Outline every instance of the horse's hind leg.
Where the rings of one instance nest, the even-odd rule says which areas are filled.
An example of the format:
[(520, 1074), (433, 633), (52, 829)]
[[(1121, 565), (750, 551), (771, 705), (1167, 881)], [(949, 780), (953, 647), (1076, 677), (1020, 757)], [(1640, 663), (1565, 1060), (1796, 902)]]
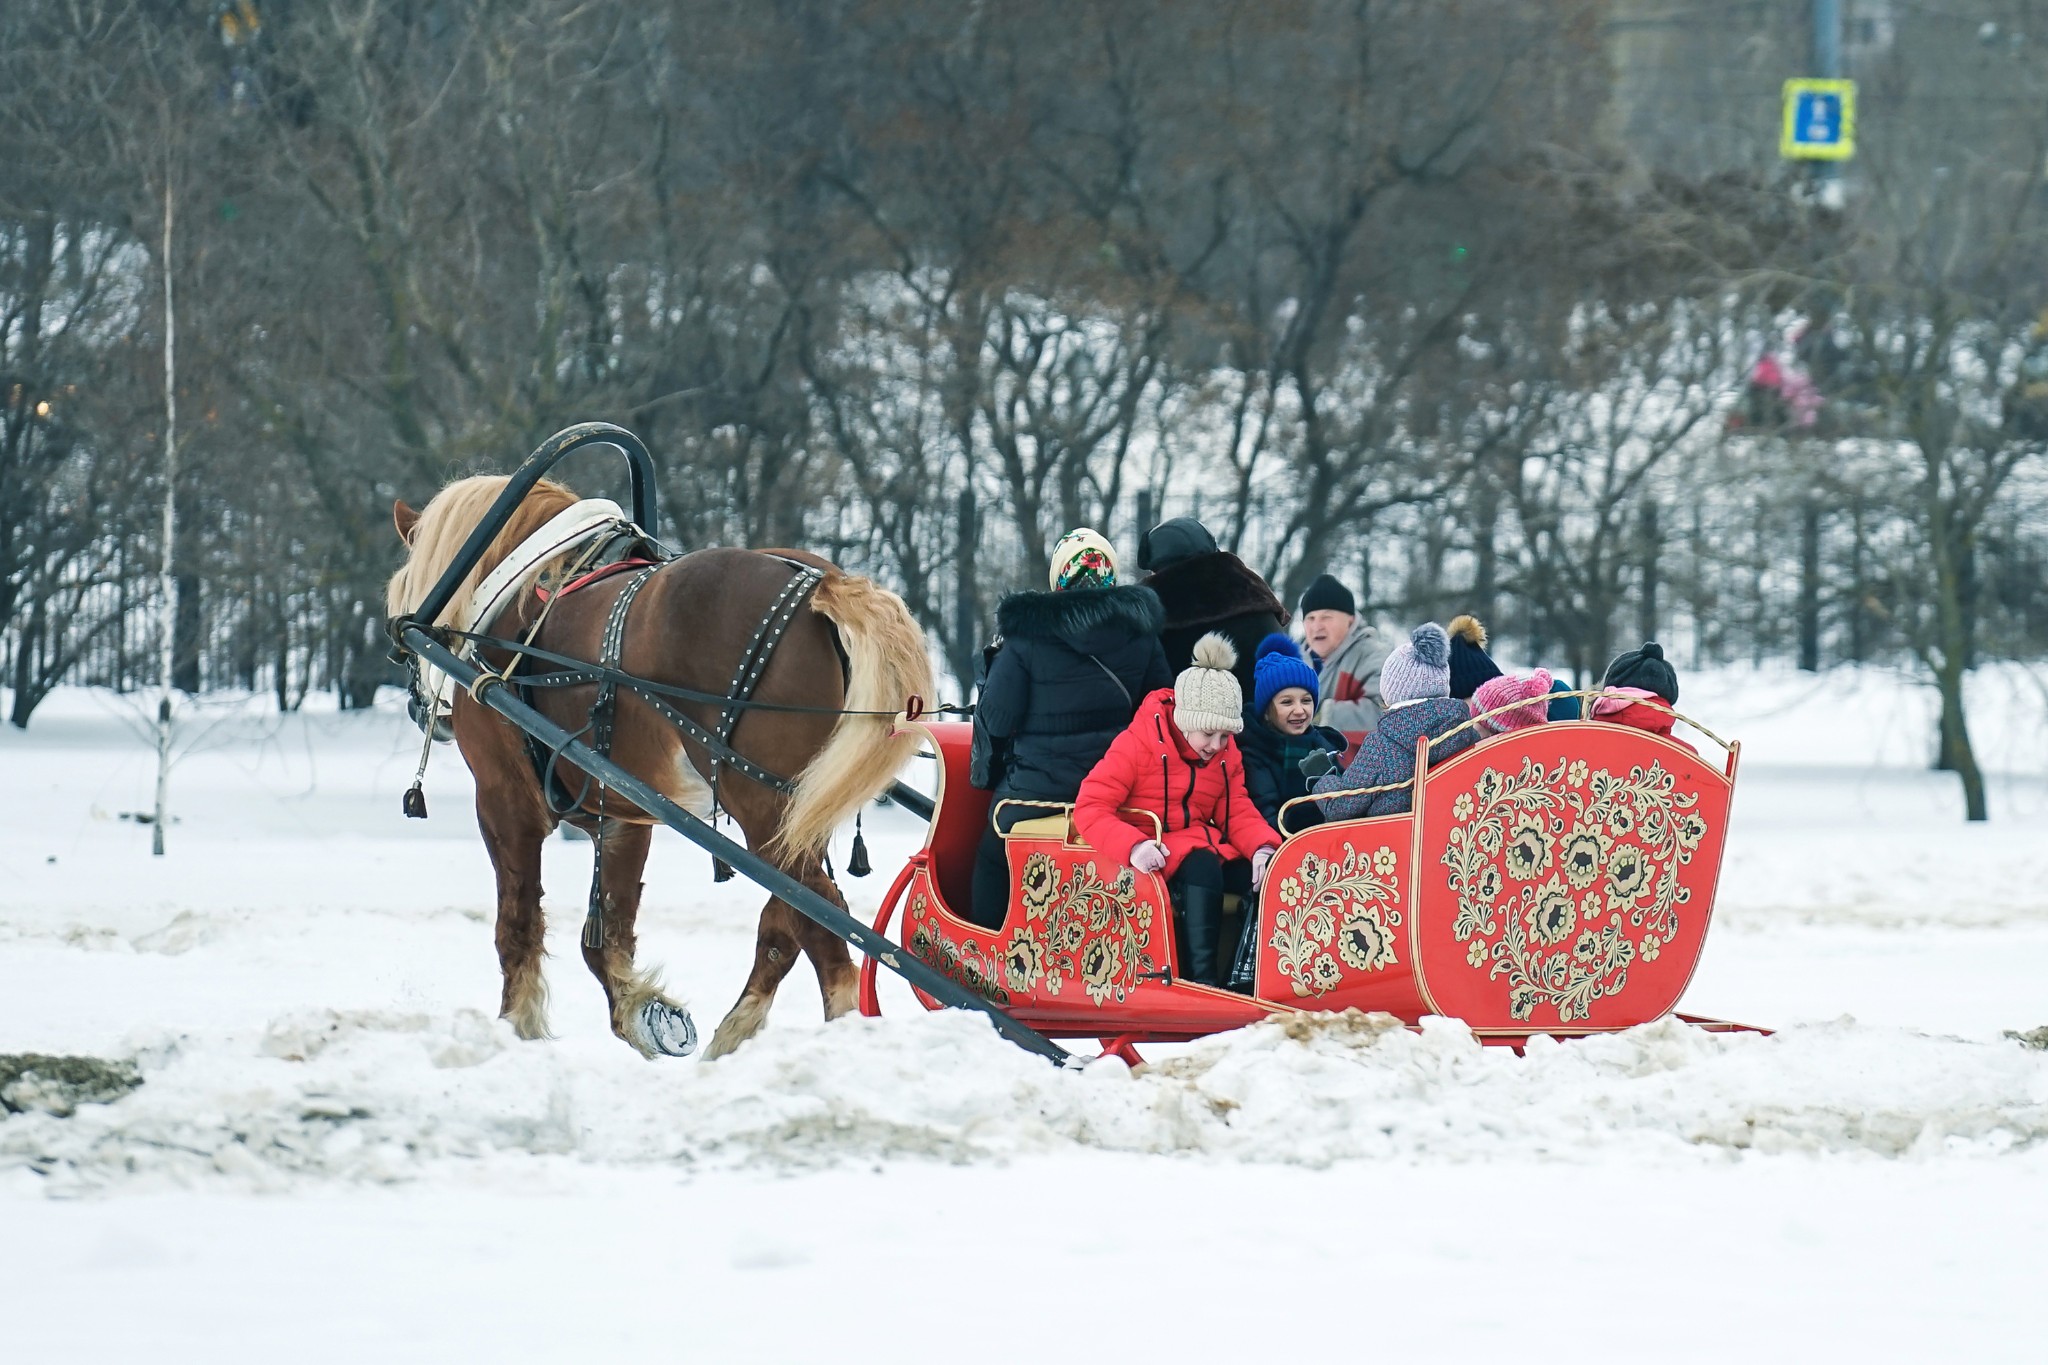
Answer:
[[(826, 1021), (833, 1020), (853, 1010), (857, 1005), (858, 973), (845, 940), (806, 916), (795, 916), (795, 928), (799, 943), (817, 975)], [(843, 896), (833, 879), (826, 875), (821, 864), (815, 860), (797, 874), (809, 889), (843, 910), (847, 907)]]
[(586, 919), (582, 944), (584, 960), (605, 990), (613, 1032), (646, 1056), (687, 1056), (696, 1050), (697, 1034), (688, 1011), (664, 993), (657, 971), (636, 966), (636, 919), (643, 887), (641, 877), (651, 841), (652, 827), (605, 820), (596, 834), (601, 855), (595, 891), (601, 897), (600, 942), (594, 946), (589, 940), (591, 926)]
[(795, 924), (802, 918), (780, 898), (772, 898), (763, 909), (758, 925), (754, 964), (740, 997), (716, 1029), (704, 1056), (711, 1060), (725, 1055), (756, 1034), (764, 1024), (777, 989), (794, 964), (799, 947)]
[(484, 783), (479, 783), (478, 821), (496, 876), (498, 898), (495, 937), (503, 980), (500, 1013), (524, 1040), (548, 1038), (548, 992), (543, 971), (545, 921), (542, 910), (541, 849), (549, 828), (536, 814), (510, 810), (483, 799)]
[[(758, 1032), (765, 1022), (778, 987), (794, 965), (798, 951), (809, 957), (818, 976), (827, 1020), (834, 1019), (852, 1010), (857, 1002), (858, 973), (844, 941), (776, 897), (765, 906), (758, 925), (754, 965), (741, 996), (718, 1027), (706, 1052), (707, 1059), (724, 1056)], [(844, 909), (844, 901), (835, 885), (816, 864), (790, 871), (810, 889)]]

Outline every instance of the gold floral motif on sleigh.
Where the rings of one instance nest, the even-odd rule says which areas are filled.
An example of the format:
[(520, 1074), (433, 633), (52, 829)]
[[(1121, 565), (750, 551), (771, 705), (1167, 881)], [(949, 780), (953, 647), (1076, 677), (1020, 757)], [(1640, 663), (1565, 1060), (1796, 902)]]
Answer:
[(911, 952), (941, 974), (997, 1004), (1008, 1004), (1011, 998), (1002, 985), (1005, 965), (987, 958), (981, 945), (969, 937), (957, 943), (943, 929), (932, 912), (927, 896), (921, 893), (913, 897), (908, 912), (909, 931), (907, 945)]
[(1695, 794), (1676, 791), (1676, 778), (1657, 762), (1631, 768), (1625, 777), (1562, 758), (1550, 770), (1527, 758), (1518, 774), (1488, 768), (1452, 804), (1453, 825), (1442, 860), (1458, 903), (1453, 932), (1471, 967), (1506, 981), (1511, 1016), (1528, 1021), (1541, 1003), (1556, 1007), (1561, 1022), (1586, 1019), (1595, 1003), (1625, 990), (1631, 964), (1655, 959), (1679, 934), (1679, 909), (1691, 899), (1680, 878), (1708, 831)]
[(1023, 919), (1008, 935), (1001, 950), (1003, 981), (1011, 992), (1060, 995), (1069, 982), (1078, 980), (1093, 1004), (1126, 1000), (1139, 975), (1154, 970), (1151, 948), (1151, 910), (1135, 901), (1134, 872), (1127, 866), (1116, 867), (1114, 876), (1105, 880), (1093, 859), (1062, 871), (1055, 856), (1039, 850), (1028, 855), (1019, 881)]
[(1384, 845), (1367, 858), (1347, 840), (1341, 858), (1331, 859), (1305, 852), (1298, 867), (1279, 882), (1269, 944), (1278, 952), (1278, 968), (1298, 997), (1323, 996), (1343, 981), (1346, 967), (1361, 973), (1381, 971), (1398, 963), (1394, 931), (1401, 927), (1396, 854)]

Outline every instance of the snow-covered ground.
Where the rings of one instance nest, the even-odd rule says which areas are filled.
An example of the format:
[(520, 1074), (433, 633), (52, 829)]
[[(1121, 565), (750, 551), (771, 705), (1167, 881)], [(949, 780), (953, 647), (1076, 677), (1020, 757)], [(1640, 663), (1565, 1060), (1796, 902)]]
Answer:
[[(2048, 726), (2036, 676), (2007, 668), (1976, 680), (1977, 741), (1993, 774), (1991, 825), (1964, 827), (1953, 778), (1924, 771), (1930, 697), (1885, 675), (1724, 672), (1687, 678), (1683, 709), (1745, 744), (1717, 923), (1687, 1008), (1779, 1027), (1776, 1036), (1707, 1036), (1670, 1024), (1513, 1054), (1480, 1048), (1455, 1024), (1389, 1031), (1359, 1020), (1265, 1025), (1157, 1055), (1138, 1076), (1111, 1062), (1063, 1074), (1008, 1047), (973, 1019), (923, 1014), (892, 986), (888, 1019), (819, 1026), (815, 986), (800, 966), (762, 1037), (725, 1062), (643, 1062), (608, 1035), (600, 994), (574, 951), (590, 846), (556, 839), (548, 847), (555, 1042), (519, 1044), (496, 1019), (491, 884), (458, 756), (436, 753), (427, 823), (398, 816), (419, 743), (399, 709), (352, 716), (210, 704), (188, 720), (165, 859), (124, 813), (148, 808), (153, 761), (132, 702), (82, 690), (53, 697), (28, 733), (0, 732), (0, 1049), (134, 1058), (146, 1084), (118, 1103), (0, 1118), (0, 1298), (8, 1359), (586, 1360), (627, 1346), (665, 1360), (1040, 1360), (1052, 1354), (1560, 1357), (1594, 1360), (2041, 1360), (2048, 1316), (2038, 1285), (2048, 1234), (2048, 1058), (2001, 1036), (2048, 1022)], [(709, 1028), (740, 987), (760, 899), (679, 839), (663, 838), (650, 865), (641, 946)], [(857, 912), (870, 912), (919, 827), (893, 809), (867, 821), (879, 876), (846, 885)]]

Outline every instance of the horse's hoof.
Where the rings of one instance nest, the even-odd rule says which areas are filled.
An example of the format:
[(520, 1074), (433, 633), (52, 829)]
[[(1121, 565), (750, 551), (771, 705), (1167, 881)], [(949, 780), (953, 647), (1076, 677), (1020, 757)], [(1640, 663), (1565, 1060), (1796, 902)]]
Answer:
[(698, 1035), (692, 1018), (687, 1010), (658, 999), (649, 999), (628, 1019), (635, 1046), (649, 1056), (688, 1057), (697, 1051)]

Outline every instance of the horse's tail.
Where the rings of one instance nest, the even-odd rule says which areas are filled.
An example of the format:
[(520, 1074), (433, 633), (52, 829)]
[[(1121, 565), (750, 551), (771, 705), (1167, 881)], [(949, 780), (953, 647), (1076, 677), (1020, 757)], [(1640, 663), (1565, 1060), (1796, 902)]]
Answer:
[(841, 716), (823, 747), (797, 777), (795, 794), (785, 811), (776, 841), (782, 851), (800, 856), (820, 852), (838, 826), (887, 789), (919, 743), (916, 734), (898, 732), (894, 718), (911, 695), (930, 698), (934, 681), (923, 635), (901, 598), (865, 577), (830, 571), (811, 595), (810, 606), (836, 626), (848, 661), (846, 711), (885, 713)]

